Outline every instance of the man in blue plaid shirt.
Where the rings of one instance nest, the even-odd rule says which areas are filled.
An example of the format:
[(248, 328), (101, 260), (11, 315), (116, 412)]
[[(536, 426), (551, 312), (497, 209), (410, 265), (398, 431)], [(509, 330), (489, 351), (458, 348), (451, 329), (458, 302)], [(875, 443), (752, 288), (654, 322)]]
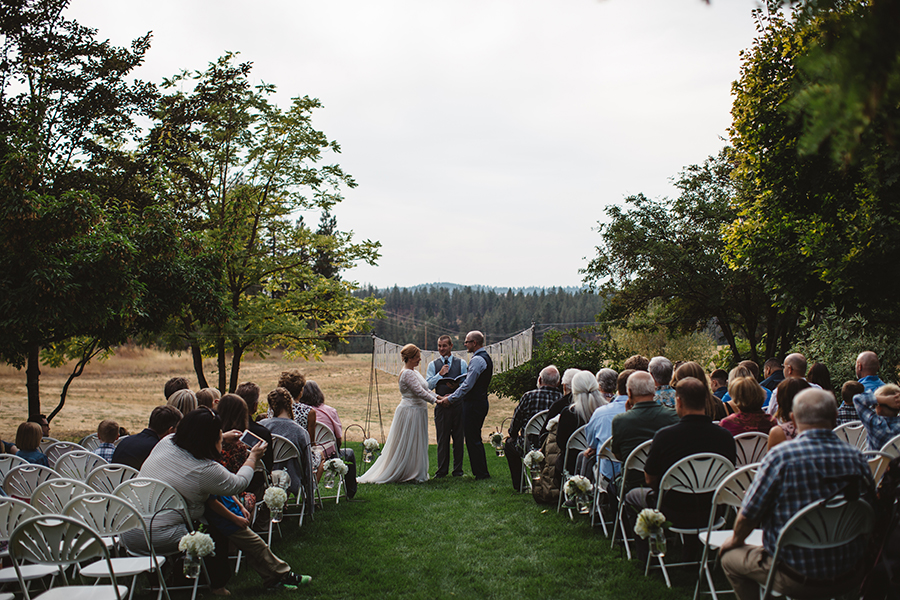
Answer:
[(541, 370), (537, 382), (538, 388), (527, 392), (521, 397), (515, 410), (511, 424), (508, 431), (509, 435), (505, 443), (505, 453), (508, 461), (513, 487), (519, 492), (521, 472), (522, 447), (527, 449), (528, 443), (520, 444), (520, 434), (524, 434), (524, 429), (531, 418), (537, 413), (547, 409), (562, 396), (558, 388), (560, 377), (559, 371), (556, 366), (550, 365)]
[[(868, 463), (859, 451), (839, 439), (832, 430), (836, 417), (836, 403), (832, 393), (818, 389), (808, 389), (798, 394), (793, 403), (793, 415), (799, 434), (795, 440), (777, 445), (766, 455), (746, 496), (734, 526), (733, 536), (721, 548), (722, 565), (740, 600), (759, 599), (759, 585), (766, 582), (779, 533), (790, 518), (807, 505), (833, 495), (849, 485), (867, 497), (872, 494), (874, 485)], [(837, 596), (859, 584), (860, 561), (863, 557), (866, 540), (860, 537), (848, 544), (828, 549), (809, 549), (787, 546), (782, 549), (780, 563), (774, 581), (774, 589), (781, 594), (800, 598)], [(761, 525), (764, 532), (764, 547), (748, 546), (743, 542), (751, 532)]]

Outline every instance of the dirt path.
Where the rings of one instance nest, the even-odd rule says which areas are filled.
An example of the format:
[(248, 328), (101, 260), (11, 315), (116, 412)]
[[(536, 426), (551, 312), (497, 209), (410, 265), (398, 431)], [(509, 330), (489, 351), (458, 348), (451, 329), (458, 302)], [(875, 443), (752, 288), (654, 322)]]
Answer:
[[(186, 376), (196, 392), (197, 388), (189, 354), (171, 355), (158, 351), (125, 348), (107, 361), (91, 363), (70, 387), (65, 407), (52, 422), (50, 435), (63, 439), (79, 438), (95, 431), (101, 419), (113, 418), (132, 433), (144, 429), (151, 409), (164, 402), (162, 388), (167, 379), (176, 376)], [(265, 359), (251, 358), (242, 362), (241, 381), (255, 381), (265, 394), (275, 387), (280, 373), (289, 368), (297, 368), (320, 385), (328, 403), (338, 410), (345, 427), (353, 423), (366, 427), (371, 373), (371, 355), (366, 354), (326, 356), (323, 361), (289, 361), (275, 354)], [(17, 425), (28, 417), (24, 371), (3, 365), (0, 369), (0, 438), (14, 440)], [(379, 371), (377, 375), (378, 389), (372, 391), (372, 412), (368, 430), (369, 434), (383, 441), (378, 412), (379, 399), (386, 438), (399, 397), (395, 377)], [(43, 368), (41, 378), (42, 404), (47, 415), (55, 408), (63, 385), (71, 368)], [(484, 435), (499, 426), (504, 418), (512, 415), (515, 403), (492, 396), (490, 412), (485, 422)], [(209, 359), (204, 365), (208, 380), (213, 381), (217, 378), (215, 362)], [(435, 442), (433, 420), (429, 423), (431, 444)], [(349, 433), (349, 439), (359, 438), (358, 431)]]

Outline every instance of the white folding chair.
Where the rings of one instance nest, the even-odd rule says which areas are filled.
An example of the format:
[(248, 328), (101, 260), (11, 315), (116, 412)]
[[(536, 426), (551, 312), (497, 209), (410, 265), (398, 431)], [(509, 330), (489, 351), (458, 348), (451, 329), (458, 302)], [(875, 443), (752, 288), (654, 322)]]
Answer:
[(611, 548), (615, 546), (617, 529), (621, 531), (628, 559), (632, 557), (625, 524), (623, 519), (624, 499), (626, 492), (626, 479), (628, 472), (633, 470), (643, 472), (645, 463), (652, 443), (652, 439), (644, 442), (637, 446), (629, 455), (623, 465), (621, 473), (622, 479), (619, 494), (617, 513), (616, 519), (613, 528), (613, 533), (611, 541)]
[(56, 439), (51, 437), (43, 437), (38, 449), (43, 453), (46, 454), (47, 449), (54, 444), (60, 441)]
[(522, 433), (520, 451), (522, 465), (520, 479), (520, 486), (519, 490), (524, 493), (526, 482), (529, 493), (533, 491), (532, 483), (528, 468), (525, 464), (524, 460), (529, 451), (539, 449), (531, 444), (530, 438), (539, 436), (546, 422), (547, 418), (548, 410), (543, 410), (532, 416), (527, 423)]
[(58, 459), (65, 453), (78, 450), (82, 451), (86, 451), (86, 449), (80, 445), (73, 442), (62, 441), (50, 445), (44, 453), (47, 457), (50, 467), (55, 469), (55, 465)]
[(29, 501), (35, 488), (42, 483), (50, 479), (58, 478), (59, 476), (53, 469), (41, 465), (29, 464), (21, 465), (10, 470), (4, 478), (2, 488), (10, 496), (19, 499)]
[(600, 504), (600, 498), (602, 491), (602, 486), (601, 461), (605, 460), (610, 462), (614, 465), (621, 465), (621, 461), (616, 458), (611, 449), (612, 437), (609, 437), (604, 441), (596, 455), (596, 461), (594, 465), (594, 494), (592, 514), (592, 527), (598, 517), (605, 536), (609, 537), (608, 525), (614, 526), (616, 520), (608, 521), (604, 518)]
[(119, 485), (123, 482), (138, 476), (139, 471), (130, 466), (118, 464), (104, 464), (99, 466), (89, 473), (85, 480), (87, 484), (97, 491), (112, 494)]
[[(167, 483), (151, 478), (136, 477), (125, 481), (116, 488), (113, 495), (123, 499), (134, 507), (147, 524), (152, 544), (153, 526), (153, 521), (156, 516), (165, 513), (173, 513), (181, 519), (189, 532), (193, 530), (193, 526), (186, 503), (180, 493)], [(195, 600), (199, 584), (199, 578), (196, 578), (192, 586), (173, 588), (169, 589), (192, 589), (192, 600)], [(204, 566), (202, 570), (206, 578), (206, 586), (210, 582)]]
[[(723, 456), (713, 453), (698, 453), (679, 460), (667, 470), (660, 481), (656, 508), (661, 512), (667, 493), (688, 494), (692, 495), (713, 494), (724, 479), (735, 470), (733, 463)], [(720, 519), (708, 528), (700, 527), (681, 527), (674, 525), (669, 527), (669, 531), (682, 535), (698, 535), (708, 530), (719, 529), (724, 525), (724, 519)], [(664, 557), (660, 554), (657, 558), (668, 588), (672, 588)], [(649, 572), (652, 556), (648, 553), (645, 569), (645, 577)], [(671, 567), (697, 564), (693, 561), (667, 565)]]
[(99, 534), (77, 519), (60, 515), (41, 515), (26, 519), (15, 528), (9, 542), (9, 549), (25, 600), (31, 600), (20, 562), (25, 561), (37, 564), (50, 565), (60, 568), (61, 578), (67, 587), (53, 587), (38, 597), (47, 600), (122, 600), (128, 591), (128, 587), (117, 585), (115, 575), (111, 575), (111, 586), (70, 586), (65, 576), (65, 568), (74, 564), (97, 558), (109, 565), (110, 561), (109, 551)]
[(760, 432), (745, 432), (734, 436), (736, 451), (736, 457), (735, 466), (740, 467), (761, 462), (768, 449), (768, 435)]
[(900, 435), (897, 435), (884, 444), (880, 451), (885, 454), (890, 455), (892, 459), (900, 456)]
[(30, 464), (28, 461), (18, 456), (9, 454), (0, 454), (0, 482), (4, 478), (9, 471), (18, 466)]
[[(291, 441), (284, 437), (276, 434), (272, 434), (273, 442), (273, 464), (277, 465), (281, 464), (285, 465), (291, 461), (297, 461), (299, 466), (298, 471), (307, 475), (300, 459), (300, 451)], [(300, 481), (294, 507), (299, 507), (299, 525), (302, 526), (306, 505), (304, 487), (304, 482)], [(269, 532), (269, 538), (268, 542), (271, 543), (272, 525), (270, 521)], [(285, 510), (285, 514), (293, 515), (298, 513), (290, 513)]]
[(96, 433), (92, 433), (82, 438), (79, 444), (87, 450), (92, 452), (99, 448), (102, 443)]
[[(819, 548), (832, 548), (851, 542), (859, 536), (871, 533), (874, 522), (874, 510), (863, 500), (848, 500), (840, 495), (830, 499), (824, 499), (811, 503), (796, 513), (784, 526), (778, 536), (767, 581), (761, 595), (761, 600), (766, 600), (773, 591), (774, 577), (779, 563), (781, 551), (786, 546), (814, 549)], [(842, 590), (833, 590), (838, 596)]]
[(62, 514), (63, 509), (68, 502), (77, 496), (94, 491), (86, 484), (77, 480), (59, 477), (47, 480), (36, 487), (31, 495), (31, 505), (37, 509), (43, 515)]
[[(565, 451), (563, 465), (563, 472), (561, 478), (561, 484), (557, 512), (559, 512), (563, 504), (564, 496), (566, 501), (570, 499), (565, 493), (565, 484), (572, 476), (576, 464), (569, 465), (568, 462), (570, 452), (578, 451), (582, 452), (588, 448), (588, 444), (585, 424), (574, 431), (567, 441)], [(572, 507), (567, 509), (570, 520), (574, 519)]]
[(82, 481), (86, 481), (88, 475), (99, 466), (108, 464), (108, 462), (98, 455), (86, 450), (78, 450), (65, 453), (57, 459), (54, 469), (63, 477)]
[(888, 467), (891, 461), (894, 457), (889, 454), (882, 452), (869, 450), (862, 453), (865, 456), (871, 470), (876, 487), (878, 486)]
[[(315, 439), (312, 445), (321, 448), (324, 461), (329, 457), (334, 458), (341, 458), (338, 450), (335, 433), (324, 423), (316, 422)], [(319, 493), (319, 500), (331, 499), (335, 499), (338, 505), (343, 490), (343, 495), (347, 498), (345, 476), (343, 474), (336, 477), (336, 489), (334, 495), (323, 495)]]
[(169, 598), (168, 590), (160, 568), (166, 561), (165, 557), (157, 557), (152, 546), (145, 521), (132, 505), (119, 497), (94, 491), (73, 498), (63, 509), (62, 514), (79, 519), (102, 536), (116, 536), (136, 528), (143, 533), (150, 552), (148, 556), (112, 557), (109, 564), (103, 561), (97, 561), (80, 569), (80, 574), (85, 577), (100, 579), (110, 579), (110, 566), (117, 577), (132, 577), (128, 600), (133, 597), (137, 576), (142, 573), (155, 572), (159, 583), (158, 599), (162, 598), (163, 592)]
[[(0, 541), (7, 542), (11, 536), (12, 532), (20, 523), (29, 518), (35, 517), (41, 514), (36, 508), (22, 501), (7, 497), (0, 497)], [(21, 564), (20, 569), (22, 577), (26, 582), (58, 574), (59, 570), (56, 566), (42, 565)], [(0, 569), (0, 586), (19, 581), (18, 574), (13, 566)], [(3, 555), (8, 555), (8, 551), (4, 551)]]
[(850, 421), (834, 428), (834, 433), (842, 440), (862, 451), (868, 450), (868, 440), (867, 431), (861, 421)]
[[(702, 582), (705, 577), (714, 600), (718, 600), (717, 592), (709, 565), (709, 551), (715, 552), (733, 534), (733, 530), (715, 530), (714, 526), (718, 518), (717, 509), (721, 506), (728, 506), (738, 512), (742, 504), (744, 496), (754, 480), (759, 464), (751, 464), (739, 468), (723, 479), (714, 493), (707, 530), (699, 535), (700, 542), (704, 545), (700, 563), (700, 571), (694, 594), (694, 600), (698, 598), (701, 588)], [(754, 545), (763, 546), (763, 533), (762, 529), (756, 529), (748, 537), (746, 541), (747, 545)], [(717, 553), (713, 558), (713, 567), (717, 561)]]

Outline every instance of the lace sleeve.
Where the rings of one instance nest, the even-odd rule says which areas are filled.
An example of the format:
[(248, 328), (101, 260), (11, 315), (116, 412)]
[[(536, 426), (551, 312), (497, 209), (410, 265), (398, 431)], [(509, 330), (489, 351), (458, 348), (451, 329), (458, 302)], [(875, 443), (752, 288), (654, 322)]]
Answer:
[(418, 373), (410, 369), (405, 369), (401, 374), (401, 380), (404, 385), (410, 394), (430, 404), (434, 404), (437, 398), (436, 394), (428, 389), (424, 380)]

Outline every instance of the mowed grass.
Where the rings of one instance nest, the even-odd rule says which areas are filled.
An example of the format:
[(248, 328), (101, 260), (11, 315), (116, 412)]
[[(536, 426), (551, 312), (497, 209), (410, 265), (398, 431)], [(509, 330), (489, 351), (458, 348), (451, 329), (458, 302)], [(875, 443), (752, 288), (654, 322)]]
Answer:
[[(273, 550), (298, 572), (314, 576), (312, 584), (295, 591), (262, 592), (260, 577), (243, 567), (228, 588), (239, 598), (404, 599), (468, 598), (475, 599), (627, 599), (687, 598), (693, 591), (697, 568), (673, 569), (677, 589), (667, 590), (658, 571), (645, 579), (642, 564), (624, 559), (624, 551), (610, 549), (609, 541), (583, 517), (570, 522), (566, 514), (535, 503), (531, 496), (512, 491), (506, 459), (498, 457), (487, 447), (492, 480), (475, 482), (465, 461), (466, 477), (433, 479), (421, 484), (361, 485), (355, 502), (330, 500), (298, 529), (296, 517), (282, 522), (282, 536), (273, 541)], [(435, 446), (431, 446), (431, 472), (435, 467)]]

